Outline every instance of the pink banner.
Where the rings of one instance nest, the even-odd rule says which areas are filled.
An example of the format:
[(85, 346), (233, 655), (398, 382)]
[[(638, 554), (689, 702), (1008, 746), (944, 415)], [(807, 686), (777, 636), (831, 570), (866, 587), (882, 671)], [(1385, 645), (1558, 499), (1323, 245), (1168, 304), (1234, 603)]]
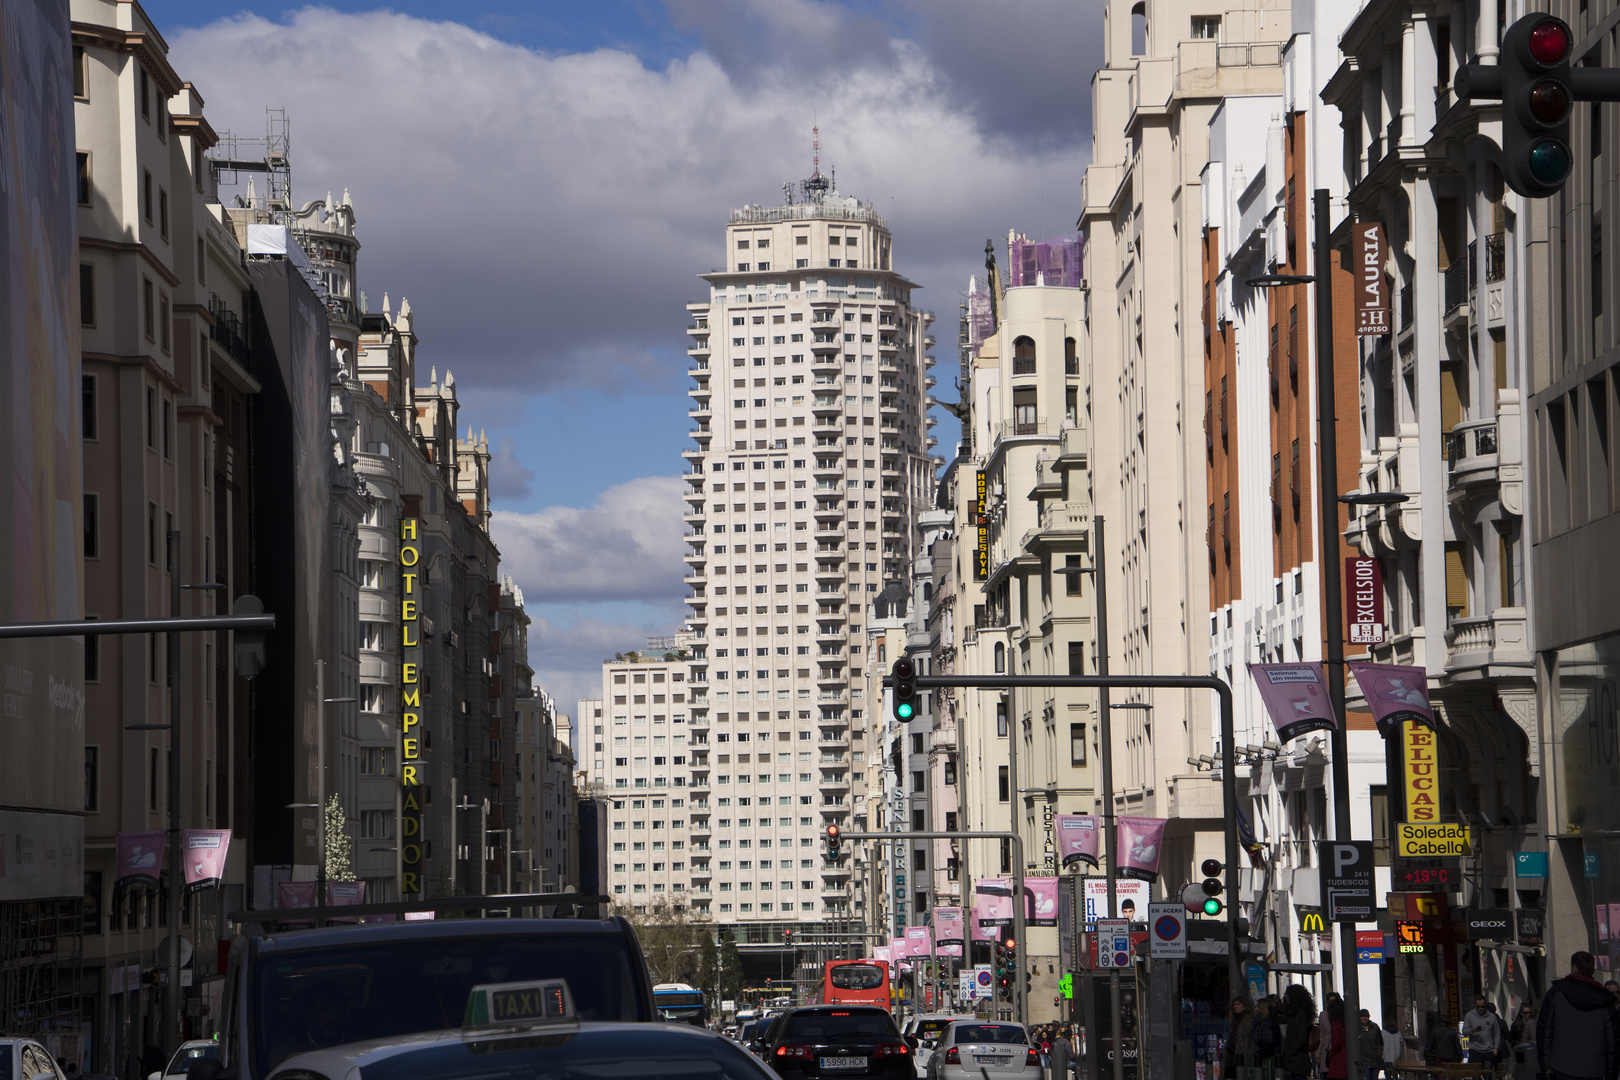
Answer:
[(907, 926), (905, 936), (909, 954), (914, 957), (926, 957), (931, 954), (933, 938), (932, 929), (927, 926)]
[(1117, 846), (1119, 861), (1118, 876), (1152, 882), (1157, 879), (1166, 819), (1121, 817), (1117, 821)]
[(183, 864), (186, 886), (192, 890), (218, 886), (222, 880), (231, 837), (231, 830), (186, 830), (182, 831), (183, 843)]
[[(353, 906), (365, 903), (365, 882), (361, 881), (327, 882), (327, 906)], [(333, 922), (358, 923), (364, 921), (360, 916), (338, 918), (334, 917), (329, 920)]]
[(935, 932), (939, 955), (958, 957), (963, 955), (962, 948), (965, 943), (964, 936), (963, 911), (960, 907), (941, 907), (933, 909)]
[(277, 904), (282, 909), (300, 908), (315, 908), (317, 903), (317, 883), (313, 881), (277, 882)]
[(1026, 895), (1026, 912), (1027, 926), (1057, 926), (1058, 894), (1058, 879), (1054, 877), (1029, 877), (1024, 880)]
[(1352, 662), (1348, 665), (1372, 712), (1380, 732), (1395, 730), (1405, 721), (1417, 721), (1437, 731), (1436, 719), (1428, 697), (1426, 672), (1420, 667)]
[(909, 947), (903, 935), (901, 937), (891, 938), (888, 950), (890, 959), (897, 964), (909, 956)]
[(1090, 815), (1056, 815), (1054, 819), (1061, 864), (1064, 869), (1083, 864), (1096, 869), (1099, 865), (1099, 851), (1101, 824), (1098, 818)]
[[(974, 884), (975, 900), (974, 905), (976, 920), (980, 928), (1011, 926), (1013, 919), (1010, 878), (984, 878)], [(983, 936), (975, 934), (977, 940), (998, 940), (1000, 935), (993, 933)]]
[(1308, 732), (1320, 730), (1334, 731), (1337, 726), (1327, 692), (1327, 683), (1321, 663), (1312, 662), (1268, 664), (1250, 663), (1248, 669), (1282, 742), (1286, 743)]
[(119, 833), (116, 839), (115, 867), (113, 881), (115, 888), (126, 883), (133, 886), (155, 886), (159, 884), (165, 850), (165, 834), (160, 831)]

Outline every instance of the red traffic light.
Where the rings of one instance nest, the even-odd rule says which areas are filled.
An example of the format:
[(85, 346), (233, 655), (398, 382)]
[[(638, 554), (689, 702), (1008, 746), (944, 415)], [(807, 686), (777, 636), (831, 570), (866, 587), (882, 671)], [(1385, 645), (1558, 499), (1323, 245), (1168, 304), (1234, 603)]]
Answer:
[(1005, 940), (1005, 947), (1010, 950), (1016, 950), (1016, 941), (1012, 937)]
[(1532, 58), (1537, 62), (1544, 65), (1560, 64), (1568, 55), (1573, 45), (1571, 31), (1560, 19), (1548, 18), (1539, 22), (1530, 29), (1527, 40), (1527, 48)]
[(839, 827), (835, 825), (828, 825), (826, 831), (828, 840), (834, 842), (838, 840), (840, 833)]
[(1208, 877), (1215, 877), (1221, 874), (1224, 868), (1222, 863), (1218, 859), (1210, 858), (1202, 862), (1200, 868), (1203, 874)]

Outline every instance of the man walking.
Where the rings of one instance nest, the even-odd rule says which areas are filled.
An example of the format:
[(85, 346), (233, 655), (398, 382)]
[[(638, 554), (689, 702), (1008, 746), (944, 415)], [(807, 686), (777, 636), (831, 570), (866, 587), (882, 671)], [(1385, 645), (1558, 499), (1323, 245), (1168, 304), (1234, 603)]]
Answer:
[(1486, 1009), (1486, 998), (1482, 995), (1475, 995), (1473, 1009), (1464, 1015), (1462, 1023), (1462, 1032), (1467, 1050), (1467, 1059), (1470, 1064), (1484, 1064), (1488, 1067), (1493, 1066), (1499, 1040), (1495, 1017)]
[(1577, 951), (1571, 957), (1569, 975), (1553, 982), (1543, 1000), (1536, 1030), (1536, 1047), (1540, 1068), (1553, 1080), (1611, 1080), (1615, 1075), (1617, 1064), (1614, 996), (1593, 978), (1595, 962), (1591, 952)]

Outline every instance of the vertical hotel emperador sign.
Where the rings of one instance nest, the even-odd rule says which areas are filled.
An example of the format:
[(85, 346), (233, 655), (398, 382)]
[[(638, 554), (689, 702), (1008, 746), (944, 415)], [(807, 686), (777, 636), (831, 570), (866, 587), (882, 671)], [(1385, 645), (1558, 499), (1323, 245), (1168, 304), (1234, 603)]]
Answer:
[(978, 470), (976, 474), (974, 503), (972, 517), (976, 527), (976, 544), (974, 556), (974, 579), (978, 581), (988, 580), (989, 574), (989, 535), (988, 516), (986, 511), (987, 487), (987, 473), (983, 470)]
[(401, 572), (400, 608), (401, 630), (401, 725), (400, 729), (401, 789), (400, 831), (401, 871), (400, 891), (402, 896), (419, 896), (423, 894), (423, 782), (422, 735), (419, 730), (421, 701), (420, 688), (421, 641), (419, 612), (421, 596), (417, 567), (420, 562), (419, 521), (420, 497), (406, 499), (405, 515), (401, 517), (399, 560)]

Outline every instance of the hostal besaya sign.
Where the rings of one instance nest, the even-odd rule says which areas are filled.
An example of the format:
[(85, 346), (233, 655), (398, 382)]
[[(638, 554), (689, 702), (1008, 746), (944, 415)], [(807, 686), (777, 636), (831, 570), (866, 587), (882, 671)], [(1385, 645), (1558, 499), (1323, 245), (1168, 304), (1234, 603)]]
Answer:
[(424, 767), (420, 727), (420, 599), (418, 566), (420, 562), (419, 519), (413, 516), (401, 518), (399, 560), (401, 571), (400, 611), (401, 629), (401, 725), (400, 729), (401, 789), (400, 835), (402, 872), (400, 886), (402, 896), (418, 896), (422, 893), (423, 854), (422, 804)]

